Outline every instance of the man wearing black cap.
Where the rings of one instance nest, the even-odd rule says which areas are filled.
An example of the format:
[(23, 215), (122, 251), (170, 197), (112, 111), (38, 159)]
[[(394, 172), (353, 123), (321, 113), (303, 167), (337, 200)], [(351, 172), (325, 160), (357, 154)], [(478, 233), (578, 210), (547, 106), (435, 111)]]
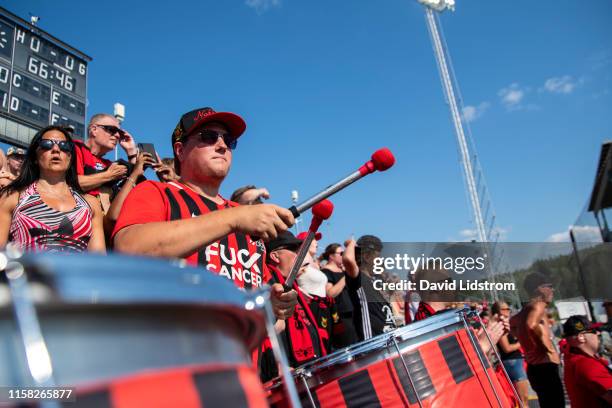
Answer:
[[(202, 108), (187, 113), (182, 116), (171, 137), (175, 159), (174, 165), (180, 180), (167, 183), (147, 181), (138, 185), (127, 197), (113, 232), (115, 248), (121, 252), (173, 258), (183, 258), (188, 264), (205, 266), (211, 271), (232, 281), (239, 288), (249, 289), (261, 286), (268, 271), (265, 264), (265, 250), (263, 241), (252, 237), (259, 237), (265, 241), (274, 238), (294, 223), (294, 219), (290, 211), (274, 205), (241, 206), (225, 199), (219, 193), (221, 185), (230, 170), (232, 159), (232, 152), (236, 147), (238, 138), (247, 126), (240, 116), (227, 112), (216, 112), (210, 108)], [(295, 291), (284, 293), (282, 285), (275, 285), (272, 289), (272, 298), (277, 316), (282, 319), (290, 315), (297, 300)]]
[[(374, 288), (373, 269), (374, 259), (380, 256), (383, 247), (382, 242), (378, 237), (371, 235), (364, 235), (357, 240), (354, 252), (348, 245), (344, 252), (343, 259), (346, 270), (347, 285), (353, 306), (353, 320), (360, 342), (396, 328), (391, 306), (382, 293)], [(359, 284), (352, 284), (352, 280), (358, 280)]]
[[(298, 287), (297, 282), (294, 282), (294, 288), (298, 295), (298, 302), (292, 315), (285, 320), (284, 324), (277, 322), (276, 328), (281, 334), (281, 338), (287, 354), (290, 367), (296, 367), (327, 354), (325, 343), (328, 339), (328, 331), (319, 325), (316, 317), (312, 312), (305, 297)], [(285, 280), (288, 276), (296, 259), (297, 252), (302, 242), (289, 231), (283, 231), (275, 238), (266, 243), (267, 257), (267, 262), (270, 273), (270, 283), (279, 284), (285, 284)], [(277, 376), (277, 367), (270, 348), (264, 345), (263, 354), (258, 360), (262, 381), (266, 381)], [(305, 262), (299, 273), (303, 273), (308, 266)]]
[(523, 286), (530, 299), (529, 303), (516, 315), (511, 318), (510, 324), (513, 335), (517, 337), (525, 352), (525, 359), (527, 363), (527, 374), (531, 385), (538, 396), (538, 401), (541, 408), (554, 407), (565, 407), (565, 402), (562, 384), (559, 374), (560, 357), (552, 341), (552, 334), (548, 324), (546, 308), (548, 304), (552, 302), (554, 291), (550, 278), (542, 273), (536, 272), (526, 276)]
[(608, 407), (612, 406), (612, 371), (608, 361), (598, 354), (599, 344), (598, 329), (603, 325), (591, 323), (585, 316), (574, 315), (568, 318), (563, 326), (564, 336), (568, 341), (569, 350), (564, 356), (564, 379), (570, 400), (572, 408)]

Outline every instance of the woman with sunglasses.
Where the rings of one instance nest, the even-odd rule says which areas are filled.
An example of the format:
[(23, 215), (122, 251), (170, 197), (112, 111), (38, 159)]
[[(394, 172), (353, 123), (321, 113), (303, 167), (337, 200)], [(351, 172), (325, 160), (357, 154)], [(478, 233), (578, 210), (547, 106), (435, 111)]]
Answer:
[(11, 184), (0, 189), (0, 247), (9, 243), (24, 251), (78, 252), (87, 250), (101, 252), (105, 252), (105, 248), (101, 206), (94, 197), (82, 194), (77, 177), (74, 144), (68, 130), (57, 126), (49, 126), (39, 131), (34, 137), (27, 151), (21, 173)]

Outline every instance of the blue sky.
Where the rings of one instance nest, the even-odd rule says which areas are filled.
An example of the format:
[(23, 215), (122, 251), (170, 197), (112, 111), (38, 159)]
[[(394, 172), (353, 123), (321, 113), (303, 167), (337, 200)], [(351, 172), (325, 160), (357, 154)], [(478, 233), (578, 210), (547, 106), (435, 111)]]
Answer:
[[(204, 105), (241, 114), (249, 125), (234, 155), (234, 166), (221, 192), (228, 197), (236, 187), (250, 183), (268, 187), (274, 202), (288, 207), (293, 188), (305, 198), (359, 167), (378, 147), (387, 146), (394, 152), (398, 163), (386, 173), (374, 174), (333, 197), (336, 210), (331, 220), (323, 226), (324, 244), (371, 232), (388, 241), (440, 241), (466, 238), (473, 227), (458, 158), (456, 141), (440, 83), (422, 8), (415, 0), (351, 1), (249, 0), (149, 2), (110, 2), (5, 0), (2, 6), (27, 20), (29, 12), (42, 17), (38, 26), (93, 57), (89, 67), (88, 114), (111, 111), (115, 101), (127, 105), (125, 126), (140, 142), (153, 142), (162, 156), (170, 156), (170, 134), (182, 113)], [(474, 138), (499, 222), (507, 241), (541, 241), (558, 238), (576, 218), (590, 194), (601, 143), (612, 137), (612, 2), (602, 0), (489, 2), (482, 0), (458, 1), (455, 13), (444, 13), (441, 19)]]

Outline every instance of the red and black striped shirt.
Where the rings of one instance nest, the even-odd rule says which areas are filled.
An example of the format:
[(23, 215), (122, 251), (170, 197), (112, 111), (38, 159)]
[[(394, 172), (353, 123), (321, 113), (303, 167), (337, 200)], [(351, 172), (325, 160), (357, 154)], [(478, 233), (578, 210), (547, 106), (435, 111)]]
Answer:
[[(79, 140), (74, 140), (76, 160), (77, 172), (78, 175), (91, 175), (105, 171), (112, 163), (112, 161), (96, 156), (92, 153), (89, 147)], [(100, 195), (98, 189), (92, 189), (86, 193), (96, 196)]]
[[(186, 186), (177, 182), (167, 183), (147, 181), (140, 184), (129, 194), (124, 203), (113, 233), (113, 238), (119, 230), (132, 225), (186, 219), (237, 206), (238, 204), (225, 199), (222, 204), (218, 204), (203, 196), (198, 194)], [(235, 232), (198, 249), (184, 258), (188, 264), (204, 266), (211, 271), (233, 281), (238, 288), (249, 289), (262, 286), (269, 274), (265, 262), (265, 246), (261, 240), (254, 241), (246, 234)]]

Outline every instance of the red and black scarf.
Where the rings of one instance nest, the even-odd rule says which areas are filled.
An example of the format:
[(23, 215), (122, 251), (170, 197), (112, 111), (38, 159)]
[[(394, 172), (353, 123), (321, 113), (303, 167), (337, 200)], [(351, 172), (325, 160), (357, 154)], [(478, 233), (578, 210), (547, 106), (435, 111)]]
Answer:
[[(300, 291), (295, 281), (293, 287), (298, 294), (298, 303), (295, 308), (293, 315), (286, 320), (286, 329), (280, 336), (284, 336), (285, 342), (289, 356), (290, 364), (298, 366), (311, 360), (323, 356), (327, 354), (323, 339), (327, 334), (324, 329), (320, 328), (311, 310), (307, 301)], [(268, 268), (271, 274), (271, 279), (270, 283), (279, 283), (284, 284), (285, 280), (279, 270), (274, 266), (268, 264)], [(320, 349), (320, 354), (316, 354), (316, 349)], [(318, 343), (318, 347), (314, 346)]]

